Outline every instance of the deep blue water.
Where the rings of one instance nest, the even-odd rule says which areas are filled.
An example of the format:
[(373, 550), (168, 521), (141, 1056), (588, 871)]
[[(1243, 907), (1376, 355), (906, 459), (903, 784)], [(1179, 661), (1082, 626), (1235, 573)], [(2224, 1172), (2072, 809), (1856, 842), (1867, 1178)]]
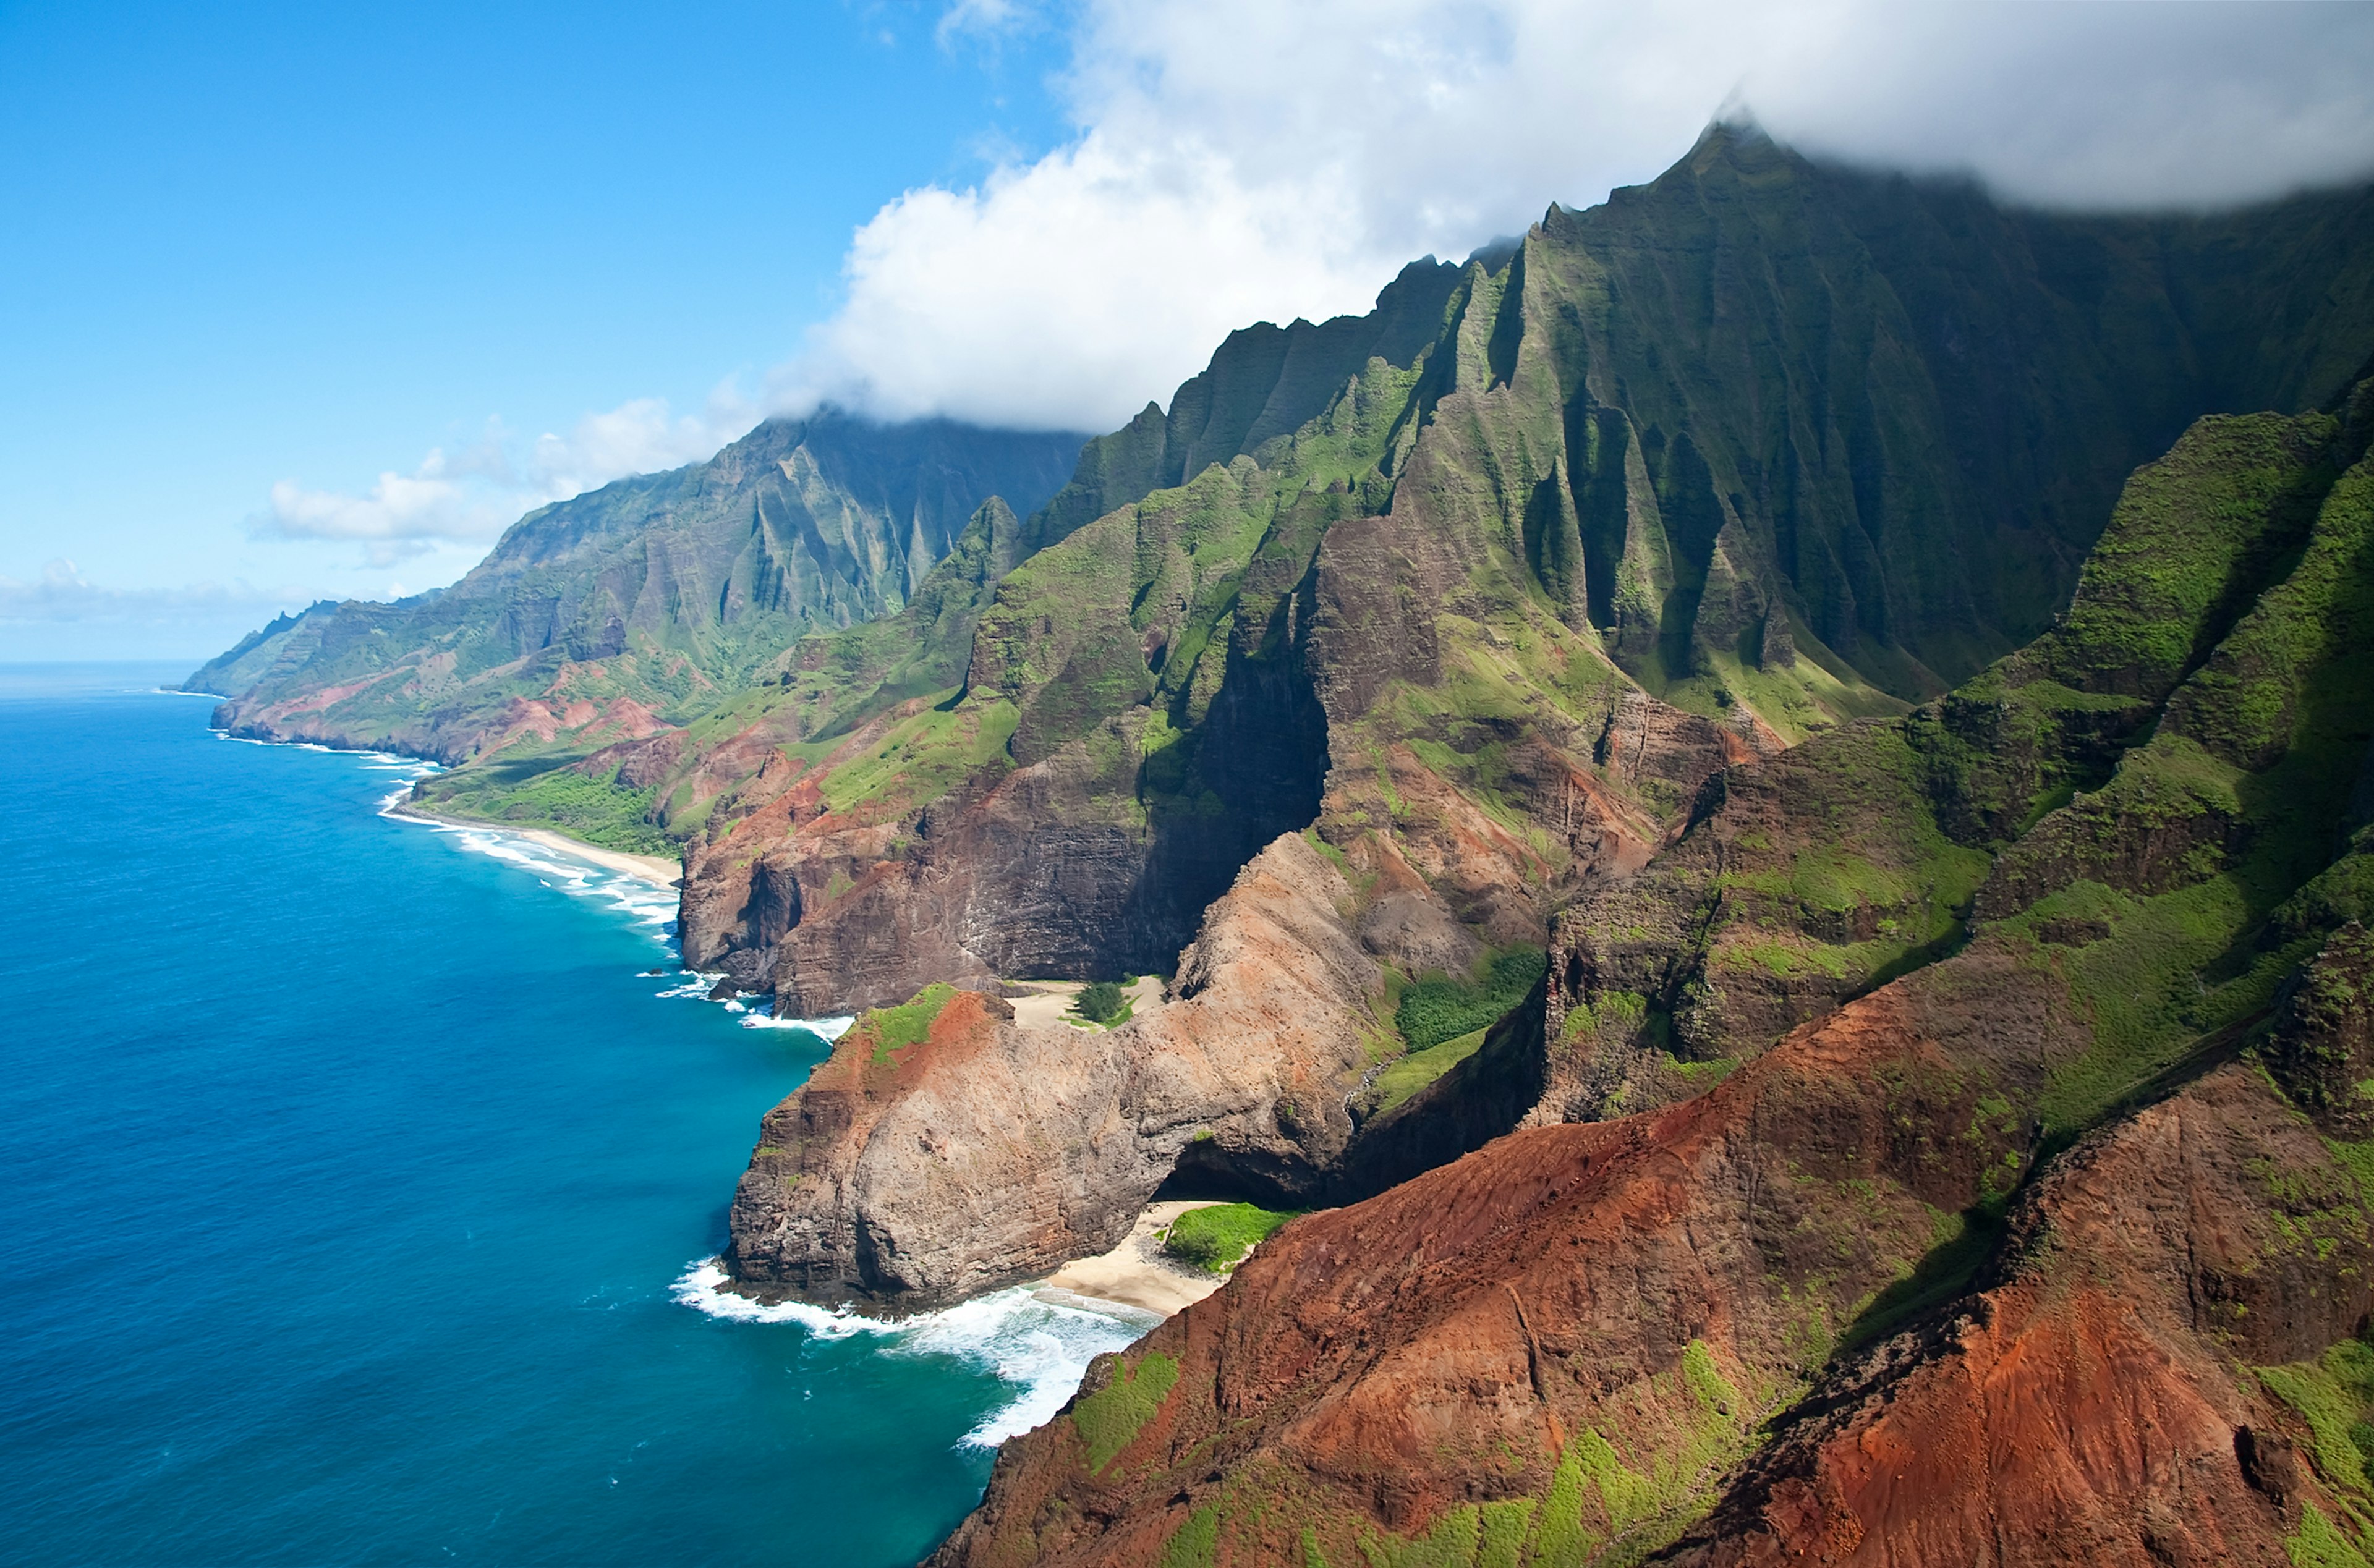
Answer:
[(143, 691), (178, 669), (0, 669), (0, 1542), (21, 1563), (899, 1564), (925, 1553), (979, 1497), (994, 1437), (1053, 1409), (1091, 1352), (1124, 1343), (1134, 1329), (1007, 1293), (889, 1335), (793, 1314), (744, 1321), (705, 1313), (687, 1272), (723, 1246), (725, 1206), (763, 1110), (798, 1083), (825, 1048), (811, 1033), (764, 1027), (677, 990), (664, 902), (504, 839), (395, 822), (375, 809), (413, 770), (390, 759), (229, 743), (207, 732), (206, 700)]

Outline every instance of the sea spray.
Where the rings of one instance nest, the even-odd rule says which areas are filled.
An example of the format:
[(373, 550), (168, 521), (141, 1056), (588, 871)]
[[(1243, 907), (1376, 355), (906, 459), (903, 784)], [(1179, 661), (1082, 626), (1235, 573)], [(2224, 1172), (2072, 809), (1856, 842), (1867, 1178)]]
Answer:
[(741, 1020), (744, 1028), (770, 1028), (799, 1030), (813, 1035), (827, 1044), (833, 1043), (855, 1023), (854, 1015), (849, 1015), (810, 1019), (776, 1018), (769, 1014), (754, 1012)]
[(813, 1338), (830, 1340), (863, 1335), (880, 1340), (886, 1353), (907, 1356), (947, 1356), (988, 1372), (1018, 1391), (1011, 1400), (984, 1418), (960, 1440), (964, 1445), (989, 1449), (1052, 1418), (1072, 1396), (1095, 1355), (1127, 1348), (1161, 1321), (1159, 1316), (1112, 1303), (1088, 1308), (1046, 1300), (1027, 1284), (998, 1291), (954, 1305), (894, 1320), (878, 1319), (847, 1309), (829, 1309), (804, 1302), (761, 1303), (725, 1289), (730, 1278), (713, 1257), (691, 1264), (672, 1288), (676, 1301), (707, 1316), (730, 1321), (798, 1325)]

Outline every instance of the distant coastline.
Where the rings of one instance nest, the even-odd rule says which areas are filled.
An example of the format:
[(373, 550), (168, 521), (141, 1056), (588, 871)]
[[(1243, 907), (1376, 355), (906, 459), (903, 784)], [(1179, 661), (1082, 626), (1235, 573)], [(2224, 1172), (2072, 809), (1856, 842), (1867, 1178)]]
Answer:
[[(570, 855), (662, 889), (675, 891), (681, 887), (682, 869), (679, 863), (664, 857), (635, 854), (601, 848), (552, 829), (434, 813), (412, 805), (400, 795), (382, 807), (384, 814), (452, 827), (494, 831), (517, 836), (547, 848)], [(446, 765), (382, 746), (332, 746), (317, 741), (272, 739), (239, 735), (218, 728), (215, 732), (226, 738), (253, 744), (284, 745), (385, 756), (423, 763), (439, 769)], [(212, 695), (194, 692), (185, 695)]]

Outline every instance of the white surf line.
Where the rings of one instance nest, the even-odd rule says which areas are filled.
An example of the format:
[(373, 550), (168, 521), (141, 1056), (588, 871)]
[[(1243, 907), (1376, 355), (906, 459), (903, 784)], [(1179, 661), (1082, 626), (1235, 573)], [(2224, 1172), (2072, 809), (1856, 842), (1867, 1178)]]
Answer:
[(1013, 1398), (980, 1422), (959, 1440), (958, 1447), (993, 1448), (1005, 1439), (1033, 1429), (1054, 1416), (1076, 1390), (1088, 1364), (1098, 1354), (1127, 1348), (1162, 1320), (1158, 1315), (1109, 1303), (1077, 1306), (1035, 1294), (1032, 1285), (1012, 1287), (945, 1308), (893, 1321), (799, 1303), (762, 1304), (724, 1290), (728, 1278), (719, 1259), (711, 1258), (692, 1264), (672, 1288), (676, 1302), (712, 1317), (734, 1322), (797, 1325), (816, 1339), (833, 1340), (863, 1335), (883, 1341), (884, 1353), (911, 1356), (947, 1355), (990, 1373), (1017, 1390)]
[[(835, 1042), (856, 1022), (854, 1016), (837, 1016), (814, 1019), (777, 1018), (761, 1012), (752, 1012), (745, 1008), (746, 1016), (741, 1020), (742, 1027), (757, 1029), (787, 1029), (803, 1031), (815, 1036), (828, 1044)], [(729, 1001), (729, 1010), (737, 1004)]]
[[(650, 876), (604, 862), (604, 852), (594, 847), (577, 847), (559, 834), (437, 816), (406, 808), (414, 783), (447, 770), (436, 761), (372, 749), (330, 747), (317, 743), (269, 741), (215, 731), (217, 739), (260, 746), (285, 747), (368, 759), (365, 771), (394, 775), (403, 781), (378, 802), (377, 815), (452, 837), (461, 848), (508, 862), (569, 895), (602, 899), (652, 932), (680, 966), (664, 977), (671, 982), (658, 997), (704, 1000), (722, 975), (683, 969), (676, 926), (679, 905), (675, 883), (664, 885)], [(723, 1005), (739, 1015), (742, 1027), (804, 1031), (829, 1046), (855, 1023), (853, 1016), (780, 1020), (731, 999)]]

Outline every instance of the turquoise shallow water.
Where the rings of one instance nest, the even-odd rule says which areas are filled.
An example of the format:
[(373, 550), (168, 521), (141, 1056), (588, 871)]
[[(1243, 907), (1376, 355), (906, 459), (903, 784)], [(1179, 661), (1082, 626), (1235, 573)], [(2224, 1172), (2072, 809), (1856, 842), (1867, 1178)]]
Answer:
[(0, 1541), (23, 1563), (906, 1563), (925, 1553), (979, 1497), (994, 1437), (1052, 1412), (1092, 1352), (1125, 1343), (1140, 1328), (1003, 1294), (887, 1334), (812, 1315), (724, 1317), (697, 1286), (759, 1117), (822, 1057), (823, 1042), (678, 994), (664, 899), (494, 835), (443, 832), (380, 816), (376, 804), (411, 775), (397, 760), (226, 742), (206, 731), (206, 701), (145, 691), (178, 669), (0, 669)]

